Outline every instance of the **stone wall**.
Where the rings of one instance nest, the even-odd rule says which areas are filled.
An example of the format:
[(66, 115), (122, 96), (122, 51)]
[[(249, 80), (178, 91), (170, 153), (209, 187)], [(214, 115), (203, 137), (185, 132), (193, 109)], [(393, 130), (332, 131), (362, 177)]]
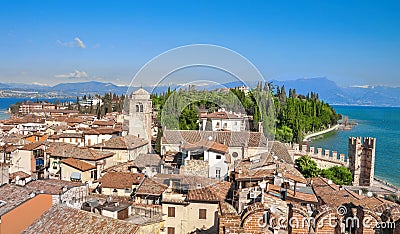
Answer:
[(196, 160), (185, 160), (185, 165), (181, 167), (181, 169), (184, 175), (189, 175), (205, 177), (209, 178), (209, 172), (208, 170), (209, 166), (208, 161)]
[(353, 185), (358, 186), (358, 185), (365, 186), (370, 186), (374, 178), (375, 151), (376, 145), (376, 139), (368, 137), (364, 138), (359, 137), (355, 138), (356, 137), (350, 137), (348, 146), (349, 150), (349, 160), (350, 162), (349, 167), (353, 174)]
[(302, 156), (307, 155), (311, 157), (311, 158), (315, 160), (319, 168), (327, 168), (335, 166), (342, 166), (349, 167), (349, 162), (347, 158), (346, 159), (345, 154), (340, 154), (336, 151), (333, 151), (326, 149), (325, 150), (321, 148), (309, 147), (306, 145), (302, 145), (301, 150), (299, 144), (293, 144), (289, 152), (292, 156), (294, 160)]

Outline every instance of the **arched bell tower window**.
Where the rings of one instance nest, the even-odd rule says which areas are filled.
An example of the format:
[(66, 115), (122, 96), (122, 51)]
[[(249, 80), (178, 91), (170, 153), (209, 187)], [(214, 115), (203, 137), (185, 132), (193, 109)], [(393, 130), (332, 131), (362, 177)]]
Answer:
[(138, 103), (137, 105), (136, 103), (136, 112), (143, 112), (144, 111), (143, 104), (142, 103)]

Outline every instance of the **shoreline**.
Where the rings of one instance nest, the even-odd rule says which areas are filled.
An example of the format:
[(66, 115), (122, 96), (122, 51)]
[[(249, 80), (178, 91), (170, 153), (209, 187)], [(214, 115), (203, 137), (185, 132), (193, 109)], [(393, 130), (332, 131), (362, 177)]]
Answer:
[(317, 132), (312, 133), (305, 136), (303, 140), (304, 141), (311, 141), (308, 139), (310, 139), (317, 136), (325, 134), (338, 129), (339, 128), (339, 124), (336, 124), (336, 125), (330, 128)]

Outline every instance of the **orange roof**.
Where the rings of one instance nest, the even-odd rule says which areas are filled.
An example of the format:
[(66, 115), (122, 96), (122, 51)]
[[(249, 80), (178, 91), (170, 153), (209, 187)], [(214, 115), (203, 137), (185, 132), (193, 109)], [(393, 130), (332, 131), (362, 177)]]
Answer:
[(72, 158), (67, 158), (60, 161), (65, 164), (81, 171), (87, 171), (92, 169), (96, 169), (96, 166), (95, 166), (84, 161)]
[(107, 188), (116, 188), (121, 189), (130, 188), (135, 184), (140, 184), (144, 177), (144, 174), (137, 173), (123, 172), (108, 172), (100, 179), (101, 185), (102, 187)]

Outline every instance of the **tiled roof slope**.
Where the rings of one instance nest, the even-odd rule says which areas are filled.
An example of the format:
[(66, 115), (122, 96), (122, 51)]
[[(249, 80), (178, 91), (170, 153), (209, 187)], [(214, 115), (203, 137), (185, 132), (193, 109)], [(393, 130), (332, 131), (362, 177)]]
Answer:
[(150, 178), (146, 177), (143, 183), (141, 184), (136, 193), (138, 195), (155, 195), (159, 196), (160, 195), (166, 190), (168, 186), (165, 185), (153, 180)]
[(22, 232), (25, 233), (63, 233), (75, 234), (90, 233), (108, 233), (112, 234), (127, 233), (137, 233), (139, 228), (137, 225), (127, 222), (103, 216), (93, 213), (57, 205), (53, 206), (39, 218)]
[(78, 147), (71, 144), (65, 143), (56, 142), (52, 142), (48, 148), (47, 151), (51, 156), (56, 156), (64, 158), (74, 158), (78, 159), (95, 161), (98, 160), (113, 156), (115, 154), (114, 153), (107, 151), (101, 151), (89, 148), (83, 147)]
[(87, 171), (92, 169), (96, 169), (96, 166), (88, 163), (84, 161), (78, 159), (72, 158), (68, 158), (61, 160), (61, 162), (67, 165), (77, 169), (81, 171)]
[(116, 188), (120, 189), (131, 188), (133, 184), (140, 184), (144, 177), (144, 174), (137, 173), (123, 172), (112, 172), (110, 171), (105, 174), (100, 180), (101, 184), (102, 187), (107, 188)]
[(164, 133), (163, 144), (180, 144), (181, 142), (186, 143), (191, 143), (191, 144), (202, 141), (211, 140), (216, 142), (222, 144), (226, 145), (230, 147), (240, 147), (244, 146), (253, 147), (267, 147), (267, 142), (265, 136), (259, 132), (230, 132), (208, 131), (186, 130), (166, 130)]
[(128, 136), (120, 137), (115, 137), (103, 143), (101, 143), (97, 144), (91, 147), (95, 148), (114, 149), (121, 149), (125, 150), (130, 149), (134, 149), (148, 144), (148, 141), (145, 140), (132, 135), (126, 135)]
[(18, 186), (16, 185), (7, 184), (0, 187), (0, 200), (2, 201), (0, 204), (0, 216), (1, 216), (10, 211), (24, 202), (30, 199), (30, 194), (32, 191), (27, 188)]
[(225, 145), (220, 143), (208, 140), (204, 141), (197, 142), (193, 144), (189, 143), (184, 145), (182, 149), (191, 150), (201, 149), (215, 152), (224, 154), (228, 152), (228, 146)]
[(83, 186), (84, 184), (77, 182), (67, 181), (55, 179), (47, 179), (45, 180), (36, 180), (32, 181), (25, 185), (26, 188), (28, 188), (33, 191), (38, 192), (43, 192), (49, 194), (55, 195), (62, 194), (63, 190), (64, 187), (69, 188), (74, 187)]

